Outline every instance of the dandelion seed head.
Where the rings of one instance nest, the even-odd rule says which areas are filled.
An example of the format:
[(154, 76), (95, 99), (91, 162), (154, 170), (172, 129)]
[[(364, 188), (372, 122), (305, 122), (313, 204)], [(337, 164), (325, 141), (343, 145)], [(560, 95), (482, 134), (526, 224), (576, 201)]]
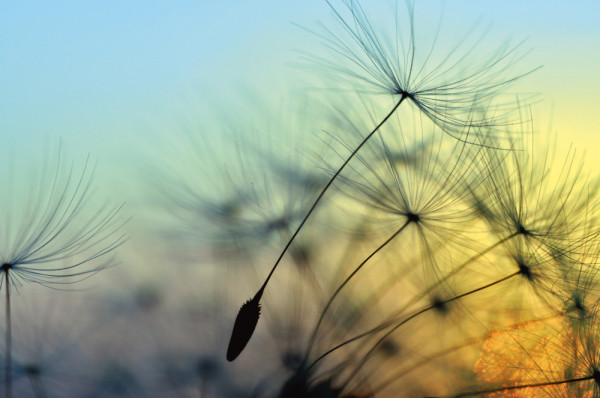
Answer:
[[(585, 243), (590, 239), (589, 226), (589, 215), (598, 200), (597, 182), (589, 179), (582, 171), (584, 159), (578, 156), (572, 148), (567, 149), (565, 154), (559, 157), (554, 151), (551, 142), (546, 142), (532, 132), (523, 132), (515, 131), (514, 142), (511, 150), (507, 152), (485, 149), (481, 152), (484, 159), (479, 165), (488, 177), (486, 183), (480, 185), (475, 196), (475, 200), (485, 200), (488, 211), (480, 213), (492, 229), (501, 236), (518, 235), (539, 248), (560, 262), (568, 262), (570, 257), (579, 256), (576, 252), (590, 246)], [(574, 234), (578, 234), (581, 239), (573, 239)]]
[(308, 374), (304, 370), (300, 371), (297, 370), (283, 385), (278, 395), (279, 398), (294, 397), (310, 397), (309, 386)]
[(431, 307), (437, 312), (441, 314), (446, 315), (449, 311), (448, 303), (445, 299), (444, 301), (440, 296), (435, 296), (431, 298)]
[[(289, 104), (289, 108), (275, 110), (276, 106), (263, 104), (253, 98), (251, 104), (246, 101), (231, 115), (217, 121), (219, 134), (214, 134), (214, 128), (197, 131), (175, 142), (174, 154), (166, 159), (168, 167), (159, 169), (160, 185), (153, 181), (159, 200), (165, 201), (172, 216), (172, 224), (163, 229), (182, 247), (184, 243), (197, 252), (198, 244), (208, 256), (238, 257), (244, 259), (250, 256), (261, 259), (271, 254), (271, 250), (277, 250), (284, 244), (301, 221), (315, 196), (326, 183), (322, 170), (313, 166), (310, 151), (323, 152), (326, 148), (314, 146), (306, 136), (305, 121), (296, 121), (294, 111), (299, 104)], [(238, 112), (244, 108), (248, 112)]]
[(533, 234), (519, 222), (517, 222), (517, 226), (516, 231), (519, 235), (526, 236), (530, 236)]
[[(467, 189), (471, 183), (475, 186), (481, 179), (473, 165), (479, 148), (449, 138), (434, 126), (425, 126), (417, 120), (399, 120), (394, 118), (367, 144), (350, 165), (350, 170), (339, 178), (341, 190), (353, 199), (381, 212), (381, 217), (394, 216), (400, 224), (406, 222), (420, 225), (425, 229), (445, 225), (444, 229), (451, 224), (455, 226), (475, 216), (471, 206), (467, 206)], [(356, 125), (353, 120), (348, 122), (349, 126), (341, 124), (340, 128), (352, 132), (364, 130)], [(470, 175), (471, 181), (466, 181), (464, 175)]]
[(566, 307), (567, 312), (574, 312), (576, 317), (578, 321), (585, 320), (589, 315), (589, 311), (585, 303), (584, 298), (575, 292), (569, 301), (571, 301)]
[(414, 223), (418, 223), (420, 221), (420, 217), (417, 213), (409, 212), (406, 215), (408, 222)]
[[(408, 98), (417, 110), (455, 137), (461, 137), (461, 131), (466, 125), (493, 128), (510, 124), (509, 117), (519, 107), (514, 102), (498, 99), (508, 93), (508, 87), (534, 70), (518, 71), (516, 67), (525, 55), (521, 48), (522, 43), (512, 46), (507, 43), (498, 46), (494, 53), (488, 48), (482, 51), (480, 40), (468, 38), (477, 36), (472, 29), (454, 45), (440, 45), (443, 37), (439, 29), (432, 30), (428, 47), (414, 27), (415, 7), (413, 2), (407, 2), (406, 11), (397, 9), (388, 15), (395, 17), (389, 30), (385, 26), (386, 17), (379, 18), (376, 24), (358, 1), (342, 0), (340, 8), (329, 3), (338, 23), (337, 28), (324, 28), (322, 33), (312, 32), (324, 40), (325, 44), (336, 58), (314, 57), (311, 67), (332, 72), (330, 79), (343, 79), (344, 83), (350, 83), (354, 90), (370, 93), (383, 93)], [(475, 118), (474, 114), (493, 103), (496, 110), (496, 115)], [(477, 51), (481, 52), (476, 58), (472, 55)]]
[[(87, 279), (102, 270), (115, 264), (113, 252), (127, 240), (126, 235), (120, 231), (127, 221), (120, 218), (123, 205), (114, 207), (101, 205), (95, 209), (90, 202), (92, 198), (94, 167), (87, 156), (80, 169), (65, 162), (62, 148), (60, 143), (54, 156), (46, 155), (33, 176), (27, 174), (28, 168), (23, 167), (23, 180), (30, 183), (20, 186), (16, 181), (2, 181), (11, 189), (11, 194), (0, 197), (2, 229), (0, 236), (0, 257), (2, 261), (1, 269), (12, 285), (19, 286), (31, 282), (56, 288)], [(19, 167), (18, 163), (10, 167)]]
[(520, 274), (524, 277), (530, 281), (532, 281), (534, 277), (530, 268), (528, 265), (521, 261), (518, 261), (517, 264)]

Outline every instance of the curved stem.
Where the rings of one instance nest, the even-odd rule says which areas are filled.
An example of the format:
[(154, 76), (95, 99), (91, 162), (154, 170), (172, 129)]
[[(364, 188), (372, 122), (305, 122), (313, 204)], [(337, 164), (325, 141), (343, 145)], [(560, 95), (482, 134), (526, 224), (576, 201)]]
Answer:
[(465, 392), (455, 395), (451, 396), (451, 398), (456, 398), (472, 396), (480, 395), (485, 394), (491, 394), (499, 392), (509, 391), (527, 388), (532, 388), (574, 383), (578, 382), (591, 380), (595, 378), (592, 374), (591, 376), (587, 376), (578, 378), (567, 379), (556, 381), (549, 381), (537, 383), (525, 384), (512, 386), (502, 387), (492, 389), (475, 391)]
[(278, 265), (296, 237), (328, 189), (351, 160), (358, 152), (380, 128), (394, 113), (408, 95), (407, 94), (403, 94), (400, 99), (391, 110), (381, 121), (363, 140), (353, 151), (330, 179), (323, 189), (321, 191), (305, 216), (296, 229), (280, 254), (260, 289), (259, 288), (260, 297), (265, 288)]
[[(389, 327), (397, 322), (397, 315), (394, 315), (391, 319), (376, 327), (359, 334), (339, 344), (325, 352), (313, 361), (307, 368), (307, 370), (311, 368), (328, 355), (342, 347), (364, 337), (385, 329)], [(520, 233), (514, 233), (501, 239), (484, 250), (474, 255), (460, 265), (435, 283), (428, 290), (440, 285), (454, 275), (492, 250), (508, 241), (518, 235)], [(423, 298), (427, 294), (427, 290), (418, 295), (402, 307), (398, 312), (400, 314), (406, 309)], [(413, 317), (419, 314), (418, 313), (411, 316)]]
[(412, 221), (408, 220), (385, 241), (359, 264), (354, 270), (338, 287), (328, 301), (323, 309), (315, 327), (311, 335), (302, 363), (305, 363), (309, 355), (316, 338), (316, 335), (326, 313), (335, 299), (343, 288), (347, 285), (351, 278), (353, 278), (368, 261), (400, 234)]
[(393, 383), (410, 373), (427, 364), (444, 356), (467, 347), (483, 342), (485, 339), (489, 338), (492, 333), (511, 331), (520, 328), (524, 326), (546, 321), (553, 318), (564, 315), (564, 312), (560, 312), (555, 314), (537, 319), (516, 323), (504, 329), (487, 332), (482, 336), (470, 339), (462, 344), (439, 351), (431, 355), (426, 356), (409, 367), (402, 369), (391, 375), (386, 379), (369, 391), (375, 396)]
[(394, 113), (408, 95), (405, 92), (391, 110), (367, 136), (363, 140), (353, 151), (334, 174), (319, 194), (315, 201), (294, 232), (283, 249), (262, 285), (253, 298), (241, 307), (236, 318), (229, 345), (227, 352), (227, 359), (233, 361), (243, 350), (254, 332), (260, 312), (260, 301), (267, 285), (275, 270), (285, 254), (327, 190), (350, 161), (367, 142)]
[[(364, 356), (358, 365), (348, 378), (345, 383), (342, 384), (342, 389), (346, 387), (352, 380), (378, 346), (393, 333), (399, 328), (410, 321), (427, 312), (439, 306), (437, 303), (424, 308), (403, 320), (398, 323), (381, 337), (371, 348)], [(444, 305), (463, 298), (491, 287), (501, 283), (514, 277), (521, 274), (522, 270), (520, 270), (480, 287), (479, 287), (446, 300), (442, 301), (441, 304)]]

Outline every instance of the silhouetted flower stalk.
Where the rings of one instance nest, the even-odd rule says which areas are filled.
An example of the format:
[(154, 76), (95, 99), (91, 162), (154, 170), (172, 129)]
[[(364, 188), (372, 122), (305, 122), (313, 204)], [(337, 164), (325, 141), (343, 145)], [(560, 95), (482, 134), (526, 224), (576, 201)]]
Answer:
[(440, 300), (408, 317), (395, 325), (380, 338), (376, 342), (358, 363), (355, 367), (355, 369), (348, 377), (346, 381), (341, 384), (344, 389), (353, 380), (357, 373), (364, 365), (369, 358), (378, 347), (393, 333), (399, 328), (417, 317), (429, 311), (441, 308), (455, 301), (489, 288), (511, 279), (516, 276), (523, 275), (523, 271), (519, 270), (507, 276), (501, 278), (495, 281), (467, 292), (461, 294), (448, 299)]
[[(477, 158), (476, 154), (470, 154), (469, 149), (479, 149), (475, 147), (468, 148), (464, 142), (456, 142), (454, 148), (458, 154), (440, 164), (439, 153), (435, 154), (434, 151), (439, 149), (438, 145), (431, 145), (429, 152), (423, 151), (424, 161), (419, 160), (413, 165), (401, 165), (409, 171), (399, 170), (397, 156), (407, 159), (412, 155), (406, 148), (402, 148), (398, 156), (380, 135), (378, 141), (370, 148), (373, 153), (366, 157), (358, 156), (356, 160), (366, 169), (364, 173), (355, 166), (351, 169), (357, 177), (356, 181), (350, 177), (340, 177), (343, 183), (359, 193), (348, 195), (403, 223), (353, 270), (336, 289), (325, 305), (309, 340), (304, 360), (306, 362), (311, 350), (319, 328), (332, 303), (341, 291), (372, 257), (389, 244), (411, 224), (419, 231), (419, 235), (428, 247), (427, 234), (438, 233), (437, 229), (442, 227), (439, 220), (449, 223), (459, 220), (464, 221), (469, 218), (464, 210), (452, 209), (465, 193), (460, 182), (456, 177), (470, 171), (472, 162)], [(383, 171), (370, 165), (373, 159), (383, 161)]]
[[(540, 296), (551, 291), (552, 285), (556, 280), (548, 279), (549, 275), (559, 273), (563, 270), (559, 263), (560, 255), (555, 251), (551, 257), (546, 250), (541, 251), (548, 259), (540, 263), (536, 258), (530, 258), (535, 251), (532, 246), (534, 242), (538, 249), (544, 246), (544, 242), (539, 240), (528, 241), (529, 233), (526, 228), (515, 228), (513, 232), (480, 251), (464, 262), (452, 268), (450, 272), (445, 275), (441, 275), (434, 283), (417, 295), (397, 312), (403, 314), (410, 307), (429, 295), (433, 289), (447, 282), (468, 266), (475, 263), (486, 254), (491, 252), (500, 247), (505, 247), (510, 253), (514, 253), (513, 263), (518, 269), (505, 276), (464, 293), (448, 298), (439, 297), (433, 300), (432, 304), (421, 309), (409, 316), (401, 315), (401, 320), (397, 320), (397, 317), (331, 348), (308, 365), (303, 365), (306, 373), (310, 374), (316, 364), (327, 356), (345, 345), (362, 338), (371, 336), (382, 330), (389, 329), (359, 361), (357, 365), (347, 378), (345, 383), (341, 383), (341, 392), (356, 377), (357, 373), (375, 351), (392, 333), (405, 324), (430, 311), (443, 309), (453, 302), (500, 284), (519, 275), (539, 291)], [(345, 183), (358, 189), (367, 199), (362, 199), (364, 203), (370, 204), (369, 199), (383, 210), (405, 217), (407, 221), (361, 263), (338, 287), (326, 305), (311, 336), (305, 356), (305, 362), (315, 341), (316, 331), (324, 318), (325, 313), (333, 301), (348, 282), (371, 258), (390, 242), (412, 222), (418, 225), (421, 221), (420, 212), (413, 213), (406, 209), (396, 210), (395, 206), (390, 206), (374, 188), (370, 188), (368, 181), (385, 181), (387, 180), (377, 176), (373, 178), (365, 177), (365, 184), (345, 178)], [(570, 247), (563, 243), (561, 253), (568, 253), (572, 255), (577, 252), (576, 245), (585, 246), (580, 242)], [(372, 171), (377, 169), (371, 168), (369, 160), (361, 160), (366, 168)], [(487, 173), (482, 184), (486, 183), (491, 173)], [(473, 192), (471, 188), (457, 191), (460, 192)], [(416, 183), (421, 189), (420, 193), (424, 193), (422, 184)], [(455, 169), (450, 167), (450, 175), (455, 174)], [(542, 286), (546, 278), (550, 286)], [(442, 197), (445, 195), (433, 195), (433, 197)], [(401, 197), (410, 197), (410, 195), (401, 195)], [(458, 185), (448, 184), (454, 188)], [(395, 181), (403, 181), (397, 177)], [(562, 206), (560, 201), (556, 206)], [(360, 176), (366, 175), (358, 172)], [(389, 155), (390, 151), (385, 152)]]
[[(449, 273), (439, 278), (434, 284), (415, 296), (397, 312), (399, 314), (375, 327), (359, 334), (338, 344), (319, 356), (307, 366), (308, 371), (323, 359), (339, 349), (351, 343), (364, 338), (369, 337), (378, 332), (388, 329), (373, 345), (358, 364), (354, 372), (352, 372), (342, 387), (352, 381), (358, 371), (377, 347), (399, 328), (418, 317), (430, 311), (446, 308), (448, 304), (512, 279), (517, 276), (521, 276), (535, 288), (540, 290), (540, 294), (551, 293), (556, 281), (550, 279), (548, 288), (540, 285), (547, 277), (549, 272), (556, 272), (548, 268), (555, 268), (559, 272), (560, 266), (551, 258), (547, 260), (548, 265), (541, 263), (537, 260), (531, 260), (526, 257), (521, 257), (526, 254), (519, 249), (520, 245), (516, 245), (517, 249), (514, 255), (513, 262), (517, 270), (492, 282), (449, 298), (438, 298), (431, 304), (419, 310), (408, 316), (403, 315), (406, 310), (426, 297), (435, 287), (444, 283), (461, 271), (478, 260), (485, 254), (501, 246), (507, 245), (511, 247), (512, 240), (523, 235), (523, 231), (515, 231), (514, 233), (498, 241), (456, 267)], [(313, 342), (314, 337), (309, 341)]]
[[(330, 40), (334, 49), (358, 65), (366, 75), (366, 80), (379, 87), (383, 86), (396, 98), (395, 103), (391, 109), (350, 153), (335, 171), (314, 201), (284, 247), (257, 293), (241, 307), (235, 322), (227, 357), (231, 362), (240, 354), (250, 339), (257, 325), (260, 312), (260, 300), (271, 277), (295, 239), (329, 188), (350, 162), (390, 118), (405, 100), (412, 102), (419, 110), (450, 135), (463, 140), (464, 138), (456, 136), (456, 131), (464, 132), (466, 128), (490, 128), (498, 123), (496, 119), (488, 120), (484, 119), (474, 122), (472, 118), (473, 110), (480, 108), (511, 82), (527, 74), (518, 75), (507, 79), (500, 79), (496, 76), (490, 75), (515, 49), (509, 50), (507, 54), (493, 57), (477, 69), (462, 76), (447, 79), (445, 75), (466, 61), (461, 59), (455, 64), (448, 66), (438, 65), (438, 74), (431, 72), (422, 76), (423, 69), (415, 65), (415, 48), (414, 37), (411, 32), (409, 40), (409, 56), (404, 59), (408, 62), (404, 65), (394, 63), (403, 58), (385, 50), (380, 39), (357, 3), (347, 0), (344, 4), (348, 9), (351, 15), (349, 23), (331, 6), (350, 40), (359, 50), (355, 52), (349, 48), (345, 41), (334, 38)], [(410, 8), (412, 30), (412, 9)]]
[[(257, 383), (254, 395), (288, 398), (399, 396), (462, 396), (540, 393), (573, 396), (600, 392), (600, 358), (597, 353), (598, 239), (597, 217), (599, 182), (585, 176), (583, 163), (572, 149), (562, 159), (546, 146), (523, 115), (521, 100), (506, 100), (511, 85), (534, 70), (516, 71), (523, 54), (521, 45), (504, 44), (477, 55), (483, 39), (471, 30), (458, 45), (444, 46), (446, 38), (435, 31), (430, 46), (424, 46), (415, 32), (413, 4), (407, 3), (408, 23), (396, 19), (392, 35), (386, 35), (384, 21), (373, 22), (357, 1), (341, 0), (339, 5), (328, 2), (338, 24), (316, 32), (336, 58), (311, 57), (312, 67), (325, 71), (328, 84), (343, 82), (357, 95), (355, 103), (348, 94), (339, 105), (329, 96), (316, 119), (312, 113), (294, 113), (302, 122), (277, 124), (270, 114), (248, 112), (257, 122), (228, 117), (234, 143), (221, 152), (213, 149), (223, 135), (208, 134), (190, 148), (201, 162), (194, 180), (167, 192), (174, 209), (190, 228), (180, 235), (184, 242), (196, 231), (209, 240), (208, 249), (246, 268), (235, 272), (237, 277), (272, 254), (274, 261), (235, 318), (226, 353), (226, 360), (235, 361), (254, 337), (265, 340), (261, 367), (243, 374)], [(165, 365), (170, 390), (193, 391), (202, 395), (219, 388), (215, 358), (211, 355), (196, 358), (194, 376), (189, 366)], [(321, 128), (319, 149), (306, 142), (306, 132)], [(292, 155), (298, 148), (304, 157), (314, 157), (310, 168)], [(257, 326), (262, 316), (272, 328), (265, 335)], [(499, 342), (509, 347), (507, 356), (493, 345)], [(384, 94), (384, 99), (369, 99), (365, 94)], [(266, 293), (268, 284), (285, 287)], [(292, 268), (276, 271), (286, 260)], [(298, 139), (292, 146), (283, 137)], [(198, 190), (197, 177), (206, 182)], [(265, 136), (275, 125), (276, 135)], [(236, 281), (225, 281), (232, 291)]]
[(275, 270), (298, 234), (328, 189), (354, 156), (368, 140), (372, 136), (378, 131), (381, 126), (385, 123), (406, 97), (404, 94), (391, 111), (367, 136), (363, 141), (344, 162), (334, 174), (321, 191), (312, 205), (288, 241), (268, 274), (261, 287), (251, 300), (247, 301), (241, 308), (236, 319), (232, 333), (230, 346), (227, 356), (228, 360), (233, 361), (242, 351), (250, 339), (257, 324), (260, 313), (260, 301), (265, 289)]
[[(436, 308), (440, 303), (424, 308), (405, 319), (398, 321), (398, 317), (403, 315), (397, 315), (375, 327), (346, 340), (330, 349), (318, 357), (306, 367), (310, 369), (327, 356), (350, 343), (372, 335), (377, 332), (388, 328), (395, 325), (394, 330), (414, 318), (421, 314)], [(487, 253), (500, 246), (518, 234), (514, 234), (493, 244), (483, 251), (476, 254), (455, 268), (452, 272), (437, 280), (437, 282), (422, 292), (416, 295), (407, 303), (397, 311), (397, 314), (403, 314), (406, 310), (420, 301), (428, 295), (430, 290), (448, 281), (453, 276), (468, 266), (474, 263)], [(499, 281), (493, 282), (490, 286), (494, 285), (519, 274), (521, 272), (517, 272)], [(466, 294), (461, 295), (461, 297), (475, 292), (481, 290), (481, 288)], [(458, 296), (446, 302), (449, 302), (459, 298)]]
[[(397, 329), (427, 312), (434, 310), (442, 310), (452, 303), (478, 292), (483, 291), (512, 279), (518, 275), (535, 289), (538, 289), (545, 293), (552, 292), (556, 285), (556, 280), (547, 277), (548, 267), (551, 266), (559, 269), (558, 264), (551, 258), (547, 260), (551, 263), (548, 265), (541, 263), (529, 261), (523, 258), (514, 258), (514, 263), (518, 270), (504, 277), (499, 278), (495, 281), (450, 298), (439, 298), (430, 305), (401, 320), (393, 326), (388, 323), (386, 323), (377, 328), (360, 335), (357, 338), (367, 337), (376, 332), (384, 328), (391, 327), (386, 333), (373, 344), (372, 348), (358, 361), (355, 370), (347, 377), (346, 382), (340, 384), (342, 390), (355, 380), (356, 374), (380, 345)], [(344, 342), (317, 359), (311, 366), (313, 366), (325, 356), (349, 342), (356, 340), (352, 339)], [(543, 285), (545, 279), (548, 279), (548, 286)], [(451, 348), (449, 352), (454, 351)]]
[(388, 388), (400, 380), (407, 375), (432, 362), (438, 361), (443, 357), (472, 346), (481, 344), (494, 333), (508, 332), (519, 329), (523, 327), (551, 320), (566, 314), (563, 312), (554, 314), (548, 316), (525, 321), (514, 324), (501, 330), (495, 330), (487, 332), (483, 336), (472, 338), (459, 345), (449, 347), (426, 356), (420, 360), (410, 365), (395, 372), (390, 376), (371, 389), (371, 393), (375, 396), (380, 392)]
[(329, 299), (325, 305), (314, 328), (308, 343), (305, 355), (303, 362), (305, 362), (310, 354), (317, 334), (323, 320), (328, 310), (335, 299), (341, 291), (347, 284), (360, 270), (366, 263), (382, 249), (394, 239), (412, 222), (417, 222), (409, 217), (407, 221), (384, 242), (360, 263), (346, 278), (338, 287)]

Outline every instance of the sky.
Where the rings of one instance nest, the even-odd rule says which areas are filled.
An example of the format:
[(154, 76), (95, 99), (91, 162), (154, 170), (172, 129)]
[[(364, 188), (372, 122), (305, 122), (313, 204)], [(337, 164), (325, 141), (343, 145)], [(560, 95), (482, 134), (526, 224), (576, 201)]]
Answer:
[[(284, 96), (294, 84), (299, 69), (294, 66), (302, 52), (322, 51), (320, 39), (298, 26), (316, 29), (321, 22), (326, 26), (334, 20), (326, 1), (312, 0), (303, 2), (259, 1), (109, 1), (100, 2), (58, 1), (54, 2), (28, 1), (3, 3), (0, 15), (0, 47), (3, 57), (0, 67), (0, 132), (5, 150), (36, 155), (33, 148), (61, 141), (72, 155), (89, 153), (99, 164), (101, 178), (116, 185), (111, 189), (123, 189), (134, 175), (121, 172), (146, 161), (161, 143), (177, 134), (183, 119), (203, 116), (216, 103), (227, 103), (231, 97), (243, 97), (256, 92), (273, 97)], [(469, 26), (474, 22), (489, 29), (488, 38), (517, 42), (526, 38), (525, 47), (531, 49), (524, 65), (544, 67), (519, 83), (519, 89), (538, 94), (533, 110), (536, 126), (556, 132), (559, 142), (571, 142), (589, 152), (600, 149), (596, 135), (600, 130), (600, 77), (597, 71), (600, 55), (600, 4), (594, 1), (553, 2), (541, 1), (522, 1), (482, 2), (473, 0), (441, 2), (428, 0), (417, 3), (415, 8), (422, 21), (443, 19), (449, 26)], [(364, 2), (369, 10), (390, 10), (391, 1)]]
[[(298, 94), (300, 89), (323, 85), (323, 78), (305, 64), (305, 53), (323, 54), (327, 51), (320, 39), (310, 32), (335, 23), (334, 15), (325, 0), (284, 1), (280, 0), (176, 0), (30, 1), (4, 1), (0, 7), (0, 187), (4, 188), (0, 196), (0, 238), (10, 235), (11, 227), (24, 234), (30, 228), (10, 206), (20, 207), (27, 214), (37, 214), (36, 193), (45, 193), (43, 183), (52, 179), (54, 169), (42, 168), (56, 159), (59, 145), (64, 153), (65, 171), (73, 163), (76, 184), (89, 155), (89, 162), (84, 181), (96, 170), (91, 200), (109, 204), (105, 212), (126, 202), (119, 215), (126, 224), (121, 230), (129, 239), (118, 251), (119, 273), (106, 272), (105, 287), (129, 294), (145, 280), (156, 281), (169, 295), (187, 297), (187, 290), (199, 293), (198, 282), (210, 287), (201, 293), (209, 296), (223, 285), (207, 278), (180, 278), (180, 267), (199, 261), (195, 239), (188, 253), (166, 240), (160, 245), (151, 246), (146, 239), (161, 239), (170, 233), (184, 244), (189, 242), (154, 220), (169, 211), (156, 198), (171, 188), (164, 176), (181, 177), (178, 173), (202, 174), (173, 164), (194, 156), (195, 147), (189, 147), (186, 137), (200, 130), (218, 139), (228, 124), (227, 115), (245, 116), (263, 103), (285, 108), (289, 96)], [(493, 1), (467, 0), (415, 0), (415, 29), (426, 34), (443, 18), (440, 40), (450, 42), (475, 23), (474, 36), (485, 32), (480, 49), (492, 49), (507, 40), (514, 44), (523, 41), (525, 55), (516, 72), (542, 67), (510, 89), (536, 95), (531, 108), (536, 131), (556, 137), (560, 149), (570, 145), (587, 154), (587, 170), (593, 175), (599, 174), (600, 129), (600, 1), (515, 0)], [(248, 285), (261, 277), (251, 259), (245, 266), (251, 276), (227, 280), (232, 305), (223, 318), (228, 331), (241, 294), (246, 298)], [(394, 0), (363, 0), (365, 10), (386, 20), (392, 15)], [(205, 181), (232, 185), (217, 171)], [(194, 231), (210, 235), (210, 227), (193, 225)], [(260, 171), (242, 171), (238, 174), (260, 177)], [(184, 292), (167, 290), (184, 282)], [(216, 208), (221, 218), (228, 209), (224, 206)], [(212, 203), (202, 202), (203, 208), (213, 210)], [(320, 129), (302, 118), (312, 131)], [(218, 164), (236, 163), (227, 157)], [(250, 198), (245, 190), (236, 198)], [(178, 343), (177, 339), (166, 338), (166, 343)], [(97, 205), (84, 211), (99, 211)], [(401, 11), (405, 0), (398, 0)], [(268, 128), (269, 120), (260, 121)]]

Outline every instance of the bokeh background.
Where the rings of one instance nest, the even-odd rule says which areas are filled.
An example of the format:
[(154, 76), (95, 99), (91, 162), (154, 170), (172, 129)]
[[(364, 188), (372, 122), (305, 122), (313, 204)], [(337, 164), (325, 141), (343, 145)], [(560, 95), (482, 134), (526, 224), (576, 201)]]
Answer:
[[(83, 324), (97, 325), (100, 318), (108, 330), (89, 336), (87, 330), (75, 333), (74, 341), (85, 335), (94, 342), (84, 347), (105, 346), (111, 330), (127, 330), (127, 336), (121, 335), (107, 355), (122, 365), (124, 352), (143, 353), (156, 348), (156, 336), (141, 340), (131, 325), (124, 327), (122, 321), (161, 331), (170, 320), (156, 317), (123, 319), (106, 315), (108, 306), (121, 315), (129, 311), (123, 305), (134, 292), (138, 305), (153, 305), (156, 285), (178, 286), (171, 296), (164, 297), (168, 309), (178, 295), (196, 294), (195, 305), (207, 305), (206, 318), (224, 314), (224, 324), (229, 325), (239, 303), (234, 292), (224, 292), (236, 298), (221, 312), (211, 298), (219, 287), (209, 281), (180, 280), (172, 263), (200, 264), (202, 258), (173, 247), (169, 228), (177, 222), (171, 219), (160, 191), (168, 188), (168, 176), (198, 173), (176, 163), (189, 154), (186, 141), (196, 130), (218, 138), (221, 133), (219, 121), (223, 114), (255, 112), (250, 103), (277, 104), (284, 98), (309, 92), (324, 83), (305, 62), (305, 53), (323, 53), (322, 40), (309, 32), (334, 20), (326, 1), (314, 0), (298, 2), (266, 1), (108, 1), (98, 2), (62, 1), (47, 2), (35, 1), (10, 2), (0, 5), (0, 141), (3, 167), (22, 167), (24, 179), (46, 153), (55, 153), (60, 141), (66, 157), (80, 167), (89, 153), (96, 168), (92, 203), (125, 204), (121, 217), (131, 219), (123, 229), (130, 238), (118, 251), (119, 265), (86, 282), (85, 287), (93, 296), (76, 296), (85, 303), (79, 304), (71, 293), (51, 292), (58, 304), (44, 304), (52, 308), (68, 308), (51, 317), (54, 323), (76, 311)], [(600, 165), (595, 155), (600, 149), (600, 73), (600, 3), (593, 1), (552, 2), (544, 1), (425, 1), (415, 4), (416, 28), (425, 32), (434, 30), (441, 16), (444, 31), (459, 36), (475, 23), (474, 35), (487, 34), (483, 40), (498, 44), (508, 40), (515, 44), (526, 38), (523, 48), (529, 49), (518, 71), (544, 66), (515, 85), (510, 91), (536, 95), (530, 110), (537, 130), (556, 135), (560, 147), (573, 146), (588, 154), (586, 164), (593, 175)], [(200, 326), (191, 320), (189, 326), (163, 332), (175, 343), (158, 346), (165, 352), (184, 352), (202, 347), (222, 347), (223, 336), (190, 336)], [(23, 313), (31, 320), (40, 307), (35, 302), (35, 294), (47, 294), (43, 289), (23, 287), (18, 294), (26, 297), (32, 309)], [(394, 2), (382, 2), (381, 8), (368, 1), (371, 15), (388, 16)], [(93, 297), (100, 310), (92, 312), (87, 297)], [(198, 179), (198, 184), (214, 182), (214, 178)], [(243, 139), (253, 139), (240, 130), (236, 133)], [(86, 352), (92, 359), (97, 351), (91, 348)], [(76, 381), (86, 384), (83, 375)], [(86, 310), (70, 309), (80, 305)]]

